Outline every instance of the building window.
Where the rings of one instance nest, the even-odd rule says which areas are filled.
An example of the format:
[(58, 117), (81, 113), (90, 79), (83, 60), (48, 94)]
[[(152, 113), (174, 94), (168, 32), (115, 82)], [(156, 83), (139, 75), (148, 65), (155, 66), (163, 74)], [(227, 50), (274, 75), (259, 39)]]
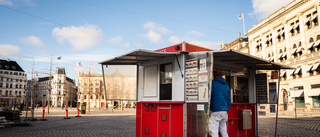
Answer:
[(320, 96), (312, 96), (313, 102), (313, 107), (316, 108), (320, 108)]
[(267, 47), (271, 46), (273, 44), (272, 41), (272, 34), (270, 34), (266, 36), (266, 41)]
[(261, 39), (260, 39), (256, 41), (256, 51), (261, 51), (262, 50), (262, 46)]
[(93, 99), (93, 96), (91, 94), (90, 99)]
[(84, 99), (87, 99), (87, 95), (84, 95)]
[(95, 92), (99, 92), (99, 89), (97, 88), (95, 88)]
[(104, 99), (104, 95), (102, 95), (102, 99)]
[(294, 80), (296, 78), (301, 78), (302, 76), (302, 69), (303, 68), (299, 67), (298, 68), (294, 70), (292, 74)]
[(96, 82), (96, 86), (100, 85), (99, 84), (99, 82)]
[(90, 92), (93, 92), (93, 88), (90, 88)]
[(93, 82), (92, 83), (91, 81), (90, 86), (93, 86)]
[(98, 95), (96, 95), (96, 99), (98, 99)]
[(9, 95), (12, 95), (12, 91), (9, 91)]
[(3, 71), (0, 71), (0, 74), (3, 74)]
[(304, 97), (295, 97), (295, 101), (297, 109), (298, 108), (304, 108), (305, 106), (305, 104)]
[(87, 82), (84, 82), (84, 86), (87, 86)]

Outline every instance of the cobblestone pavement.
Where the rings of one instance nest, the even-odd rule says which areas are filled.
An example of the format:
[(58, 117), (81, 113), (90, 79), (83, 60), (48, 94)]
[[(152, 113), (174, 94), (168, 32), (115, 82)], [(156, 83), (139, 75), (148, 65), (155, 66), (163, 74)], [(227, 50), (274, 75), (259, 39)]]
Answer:
[[(85, 114), (80, 117), (75, 117), (76, 113), (76, 109), (69, 114), (70, 119), (64, 119), (65, 115), (64, 111), (59, 109), (57, 110), (52, 110), (52, 114), (49, 115), (45, 118), (49, 121), (31, 121), (32, 126), (28, 127), (12, 126), (4, 128), (0, 128), (0, 136), (3, 137), (58, 137), (68, 136), (85, 137), (135, 137), (135, 110), (123, 110), (125, 111), (117, 110), (111, 113), (111, 110), (94, 111), (90, 114)], [(40, 111), (36, 111), (35, 118), (41, 118)]]
[[(95, 136), (100, 137), (135, 137), (135, 109), (115, 110), (92, 110), (91, 113), (82, 115), (78, 118), (74, 117), (77, 115), (77, 111), (74, 107), (69, 109), (69, 117), (72, 119), (64, 119), (65, 115), (65, 111), (60, 108), (50, 108), (50, 114), (46, 114), (45, 118), (49, 121), (29, 121), (33, 125), (29, 127), (10, 126), (5, 128), (0, 128), (0, 137), (44, 137), (42, 136), (51, 137), (61, 137), (66, 136), (70, 137), (74, 136), (79, 137)], [(277, 135), (283, 137), (292, 137), (296, 136), (305, 137), (320, 137), (320, 117), (316, 117), (315, 115), (305, 117), (301, 116), (296, 119), (291, 116), (281, 116), (278, 120), (278, 126)], [(266, 116), (258, 118), (258, 136), (265, 137), (274, 136), (275, 126), (275, 122), (276, 120), (274, 116)], [(35, 110), (35, 118), (41, 119), (42, 113), (42, 109), (40, 108)], [(23, 120), (25, 116), (25, 111), (22, 115)], [(32, 116), (29, 112), (27, 116)]]
[[(320, 135), (320, 117), (309, 117), (307, 118), (296, 118), (298, 119), (292, 118), (280, 118), (278, 119), (277, 136), (286, 137), (319, 137)], [(258, 130), (259, 136), (274, 136), (275, 134), (275, 126), (276, 118), (272, 117), (266, 117), (262, 118), (258, 118), (258, 124), (259, 125)]]

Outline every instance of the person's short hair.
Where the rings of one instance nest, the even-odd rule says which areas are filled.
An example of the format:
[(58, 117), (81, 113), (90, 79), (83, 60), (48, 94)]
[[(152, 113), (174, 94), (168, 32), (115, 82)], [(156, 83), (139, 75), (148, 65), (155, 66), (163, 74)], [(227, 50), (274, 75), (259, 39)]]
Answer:
[(219, 69), (215, 69), (214, 72), (214, 77), (222, 77), (223, 75), (222, 71)]

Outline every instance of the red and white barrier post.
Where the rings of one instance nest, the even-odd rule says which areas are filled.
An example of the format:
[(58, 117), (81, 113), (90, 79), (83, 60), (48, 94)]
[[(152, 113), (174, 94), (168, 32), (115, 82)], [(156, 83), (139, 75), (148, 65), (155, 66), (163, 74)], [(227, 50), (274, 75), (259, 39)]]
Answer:
[(39, 119), (39, 121), (47, 121), (47, 119), (44, 119), (45, 113), (45, 104), (43, 104), (43, 112), (42, 119)]
[(74, 117), (82, 117), (79, 115), (80, 111), (80, 104), (78, 104), (78, 112), (77, 116)]
[(68, 117), (68, 104), (66, 104), (66, 117), (63, 119), (72, 119)]

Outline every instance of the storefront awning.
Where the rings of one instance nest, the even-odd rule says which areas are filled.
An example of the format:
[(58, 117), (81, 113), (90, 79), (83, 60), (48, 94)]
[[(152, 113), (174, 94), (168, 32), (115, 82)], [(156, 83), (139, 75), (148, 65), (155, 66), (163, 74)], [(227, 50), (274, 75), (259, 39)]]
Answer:
[(313, 48), (314, 42), (312, 42), (308, 44), (308, 49)]
[(320, 94), (320, 89), (313, 89), (309, 91), (308, 96), (319, 96)]
[(311, 70), (314, 71), (318, 69), (320, 63), (316, 63), (312, 68)]
[(303, 97), (304, 95), (304, 91), (302, 90), (298, 91), (293, 91), (291, 94), (292, 97)]
[(294, 74), (299, 74), (301, 71), (301, 67), (297, 68), (294, 72)]
[(280, 77), (283, 77), (286, 73), (286, 71), (282, 71), (280, 75)]
[(312, 67), (312, 65), (308, 65), (306, 71), (306, 72), (310, 72)]

